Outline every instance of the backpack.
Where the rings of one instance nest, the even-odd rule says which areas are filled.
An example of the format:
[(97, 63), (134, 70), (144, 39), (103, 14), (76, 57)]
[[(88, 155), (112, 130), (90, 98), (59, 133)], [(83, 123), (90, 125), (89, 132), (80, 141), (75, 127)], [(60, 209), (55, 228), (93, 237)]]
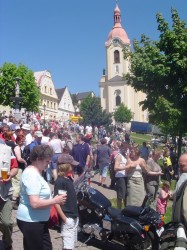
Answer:
[(73, 144), (71, 140), (67, 140), (65, 146), (66, 144), (67, 148), (68, 146), (71, 151), (73, 147)]
[(182, 250), (187, 249), (187, 244), (186, 229), (184, 225), (182, 223), (182, 210), (183, 196), (187, 185), (187, 181), (183, 182), (176, 194), (176, 198), (173, 209), (173, 221), (165, 225), (165, 229), (160, 238), (160, 250)]
[(30, 150), (30, 146), (31, 142), (30, 144), (26, 145), (24, 149), (23, 150), (23, 159), (27, 162), (27, 166), (31, 164), (30, 159), (30, 152), (31, 154)]
[(58, 214), (56, 209), (54, 205), (52, 207), (51, 205), (50, 212), (50, 217), (48, 223), (48, 228), (51, 229), (58, 230), (59, 228), (59, 223), (60, 225), (59, 221)]

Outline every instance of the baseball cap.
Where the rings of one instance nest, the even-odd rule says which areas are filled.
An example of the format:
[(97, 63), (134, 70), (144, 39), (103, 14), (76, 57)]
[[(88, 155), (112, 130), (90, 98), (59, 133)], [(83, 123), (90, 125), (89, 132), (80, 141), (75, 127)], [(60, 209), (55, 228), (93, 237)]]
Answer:
[(15, 130), (20, 130), (21, 129), (19, 125), (16, 125), (15, 128)]
[(74, 166), (80, 165), (79, 164), (79, 162), (75, 161), (73, 157), (71, 155), (65, 154), (61, 154), (58, 158), (57, 163), (59, 164), (57, 165), (64, 164), (70, 164)]
[(23, 124), (22, 129), (27, 130), (29, 130), (30, 132), (31, 129), (29, 124)]
[(34, 136), (38, 137), (42, 137), (43, 135), (41, 131), (36, 131), (34, 134)]

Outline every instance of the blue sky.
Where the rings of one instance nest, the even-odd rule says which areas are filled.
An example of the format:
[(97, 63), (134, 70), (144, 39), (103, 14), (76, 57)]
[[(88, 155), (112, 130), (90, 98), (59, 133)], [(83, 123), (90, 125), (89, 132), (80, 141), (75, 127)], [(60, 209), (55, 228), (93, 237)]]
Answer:
[[(72, 93), (81, 92), (92, 90), (98, 95), (99, 93), (99, 81), (106, 64), (106, 54), (104, 44), (110, 31), (113, 26), (113, 11), (115, 7), (115, 0), (29, 0), (0, 0), (0, 29), (1, 33), (0, 60), (0, 66), (5, 62), (9, 62), (17, 64), (22, 63), (34, 71), (40, 71), (46, 69), (50, 71), (56, 88), (67, 86)], [(142, 33), (144, 33), (153, 39), (157, 39), (159, 34), (157, 30), (156, 13), (161, 12), (167, 21), (171, 22), (171, 15), (170, 11), (172, 6), (177, 9), (181, 18), (186, 20), (187, 4), (187, 0), (133, 0), (129, 1), (119, 0), (119, 6), (121, 10), (122, 18), (122, 24), (132, 42), (134, 38), (139, 40)]]

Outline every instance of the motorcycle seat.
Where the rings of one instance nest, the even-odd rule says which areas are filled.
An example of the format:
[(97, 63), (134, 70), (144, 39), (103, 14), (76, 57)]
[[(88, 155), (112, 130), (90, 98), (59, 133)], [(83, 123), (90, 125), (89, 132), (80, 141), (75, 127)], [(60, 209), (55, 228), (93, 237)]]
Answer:
[(108, 214), (112, 217), (110, 218), (115, 218), (113, 219), (117, 218), (117, 216), (121, 214), (121, 210), (120, 209), (112, 208), (114, 207), (109, 207), (108, 210)]
[(126, 207), (122, 210), (122, 214), (126, 216), (135, 217), (141, 216), (140, 215), (143, 210), (143, 207), (132, 206), (128, 206)]

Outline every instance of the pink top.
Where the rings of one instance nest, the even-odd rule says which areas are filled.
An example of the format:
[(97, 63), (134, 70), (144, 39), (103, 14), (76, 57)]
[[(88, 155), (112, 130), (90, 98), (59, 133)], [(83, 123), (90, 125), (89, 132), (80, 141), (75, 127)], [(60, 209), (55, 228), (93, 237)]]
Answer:
[(160, 193), (157, 199), (156, 209), (159, 214), (165, 214), (166, 212), (167, 202), (169, 198), (169, 194), (165, 199), (161, 197), (161, 192), (165, 192), (166, 195), (167, 193), (166, 191), (162, 189), (160, 192)]

